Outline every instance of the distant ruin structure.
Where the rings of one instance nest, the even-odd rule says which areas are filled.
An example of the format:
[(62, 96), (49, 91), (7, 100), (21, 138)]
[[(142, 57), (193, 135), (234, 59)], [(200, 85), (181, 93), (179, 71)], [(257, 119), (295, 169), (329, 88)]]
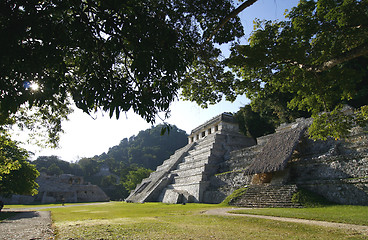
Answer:
[(298, 207), (290, 200), (300, 187), (321, 195), (332, 202), (343, 204), (360, 205), (368, 205), (368, 138), (367, 129), (355, 127), (348, 138), (340, 140), (330, 139), (326, 141), (314, 141), (308, 138), (307, 129), (312, 123), (312, 119), (299, 119), (293, 123), (281, 125), (274, 133), (254, 140), (240, 134), (237, 123), (231, 114), (224, 113), (210, 120), (193, 130), (188, 138), (188, 145), (178, 150), (149, 176), (141, 182), (125, 201), (132, 202), (143, 202), (158, 201), (168, 203), (184, 203), (188, 202), (219, 203), (235, 190), (246, 186), (247, 190), (245, 195), (232, 204), (249, 207)]
[(45, 174), (41, 174), (36, 180), (39, 185), (38, 194), (34, 196), (14, 195), (10, 198), (3, 198), (3, 201), (8, 204), (20, 204), (43, 203), (58, 203), (67, 202), (71, 203), (82, 202), (92, 202), (109, 201), (109, 197), (103, 192), (103, 190), (96, 185), (93, 185), (89, 183), (84, 183), (83, 177), (71, 175), (72, 174), (62, 174), (59, 176), (49, 176)]

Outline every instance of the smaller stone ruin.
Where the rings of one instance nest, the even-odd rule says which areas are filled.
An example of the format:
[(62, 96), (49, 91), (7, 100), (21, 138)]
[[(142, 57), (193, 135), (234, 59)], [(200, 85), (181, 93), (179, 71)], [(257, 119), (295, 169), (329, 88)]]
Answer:
[(36, 180), (39, 185), (38, 194), (34, 196), (13, 195), (10, 199), (4, 198), (3, 201), (8, 204), (20, 204), (43, 203), (60, 203), (67, 202), (71, 203), (84, 202), (98, 202), (109, 201), (109, 198), (99, 186), (88, 183), (84, 183), (83, 177), (76, 176), (69, 174), (63, 174), (59, 176), (49, 176), (45, 174), (41, 174)]

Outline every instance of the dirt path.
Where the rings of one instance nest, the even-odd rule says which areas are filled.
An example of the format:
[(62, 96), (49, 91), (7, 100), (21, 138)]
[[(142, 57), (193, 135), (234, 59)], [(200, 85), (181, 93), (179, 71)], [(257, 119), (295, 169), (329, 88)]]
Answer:
[(285, 222), (302, 223), (302, 224), (315, 225), (335, 228), (346, 229), (358, 232), (367, 236), (368, 236), (368, 226), (366, 226), (351, 224), (337, 223), (322, 221), (310, 220), (293, 218), (277, 217), (260, 215), (246, 214), (241, 214), (229, 213), (229, 211), (238, 210), (244, 210), (244, 208), (221, 208), (217, 209), (212, 209), (205, 212), (204, 213), (204, 214), (213, 215), (218, 215), (237, 216), (241, 216), (257, 218), (273, 220)]
[(51, 215), (49, 211), (22, 211), (4, 210), (7, 212), (17, 212), (16, 215), (0, 222), (0, 240), (12, 240), (16, 239), (25, 240), (31, 240), (40, 239), (44, 240), (49, 239), (54, 239), (54, 235), (53, 231), (51, 227)]
[(15, 212), (16, 215), (0, 222), (0, 240), (34, 240), (38, 239), (45, 240), (54, 239), (54, 235), (53, 231), (51, 227), (52, 223), (50, 211), (34, 211), (37, 210), (53, 208), (59, 208), (79, 206), (89, 205), (104, 204), (106, 203), (83, 203), (81, 204), (76, 204), (61, 206), (36, 207), (12, 209), (6, 208), (1, 211), (6, 212)]

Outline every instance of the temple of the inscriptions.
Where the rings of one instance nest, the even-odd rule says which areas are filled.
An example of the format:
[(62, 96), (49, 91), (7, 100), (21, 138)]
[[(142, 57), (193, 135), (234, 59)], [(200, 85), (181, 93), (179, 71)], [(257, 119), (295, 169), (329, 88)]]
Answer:
[(297, 203), (292, 203), (292, 197), (299, 189), (306, 189), (322, 196), (330, 201), (343, 204), (362, 205), (368, 205), (368, 138), (367, 129), (355, 127), (348, 138), (339, 140), (331, 139), (324, 141), (314, 141), (308, 138), (307, 128), (311, 125), (312, 119), (299, 119), (295, 122), (281, 125), (275, 133), (254, 139), (245, 136), (239, 133), (239, 126), (232, 114), (224, 113), (213, 118), (194, 129), (188, 137), (188, 144), (177, 151), (137, 186), (125, 201), (130, 202), (150, 202), (179, 203), (197, 202), (206, 203), (220, 203), (235, 190), (241, 188), (247, 188), (247, 192), (232, 205), (252, 207), (298, 207)]
[(235, 150), (254, 145), (255, 141), (253, 139), (246, 137), (239, 133), (238, 125), (231, 114), (224, 113), (210, 120), (196, 128), (192, 131), (188, 138), (188, 144), (184, 147), (178, 150), (149, 176), (149, 178), (143, 180), (125, 201), (135, 202), (160, 201), (167, 203), (188, 202), (208, 202), (211, 198), (209, 190), (211, 186), (210, 177), (217, 173), (225, 159), (230, 158), (230, 153)]

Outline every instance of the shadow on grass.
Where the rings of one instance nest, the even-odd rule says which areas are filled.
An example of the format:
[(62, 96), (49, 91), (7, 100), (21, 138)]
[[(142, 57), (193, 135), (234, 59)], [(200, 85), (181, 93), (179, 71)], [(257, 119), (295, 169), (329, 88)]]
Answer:
[(7, 212), (1, 211), (0, 214), (0, 222), (13, 216), (17, 214), (14, 212)]
[(0, 222), (4, 221), (5, 220), (17, 220), (25, 218), (35, 218), (40, 216), (39, 213), (38, 213), (34, 211), (1, 211), (0, 214)]

